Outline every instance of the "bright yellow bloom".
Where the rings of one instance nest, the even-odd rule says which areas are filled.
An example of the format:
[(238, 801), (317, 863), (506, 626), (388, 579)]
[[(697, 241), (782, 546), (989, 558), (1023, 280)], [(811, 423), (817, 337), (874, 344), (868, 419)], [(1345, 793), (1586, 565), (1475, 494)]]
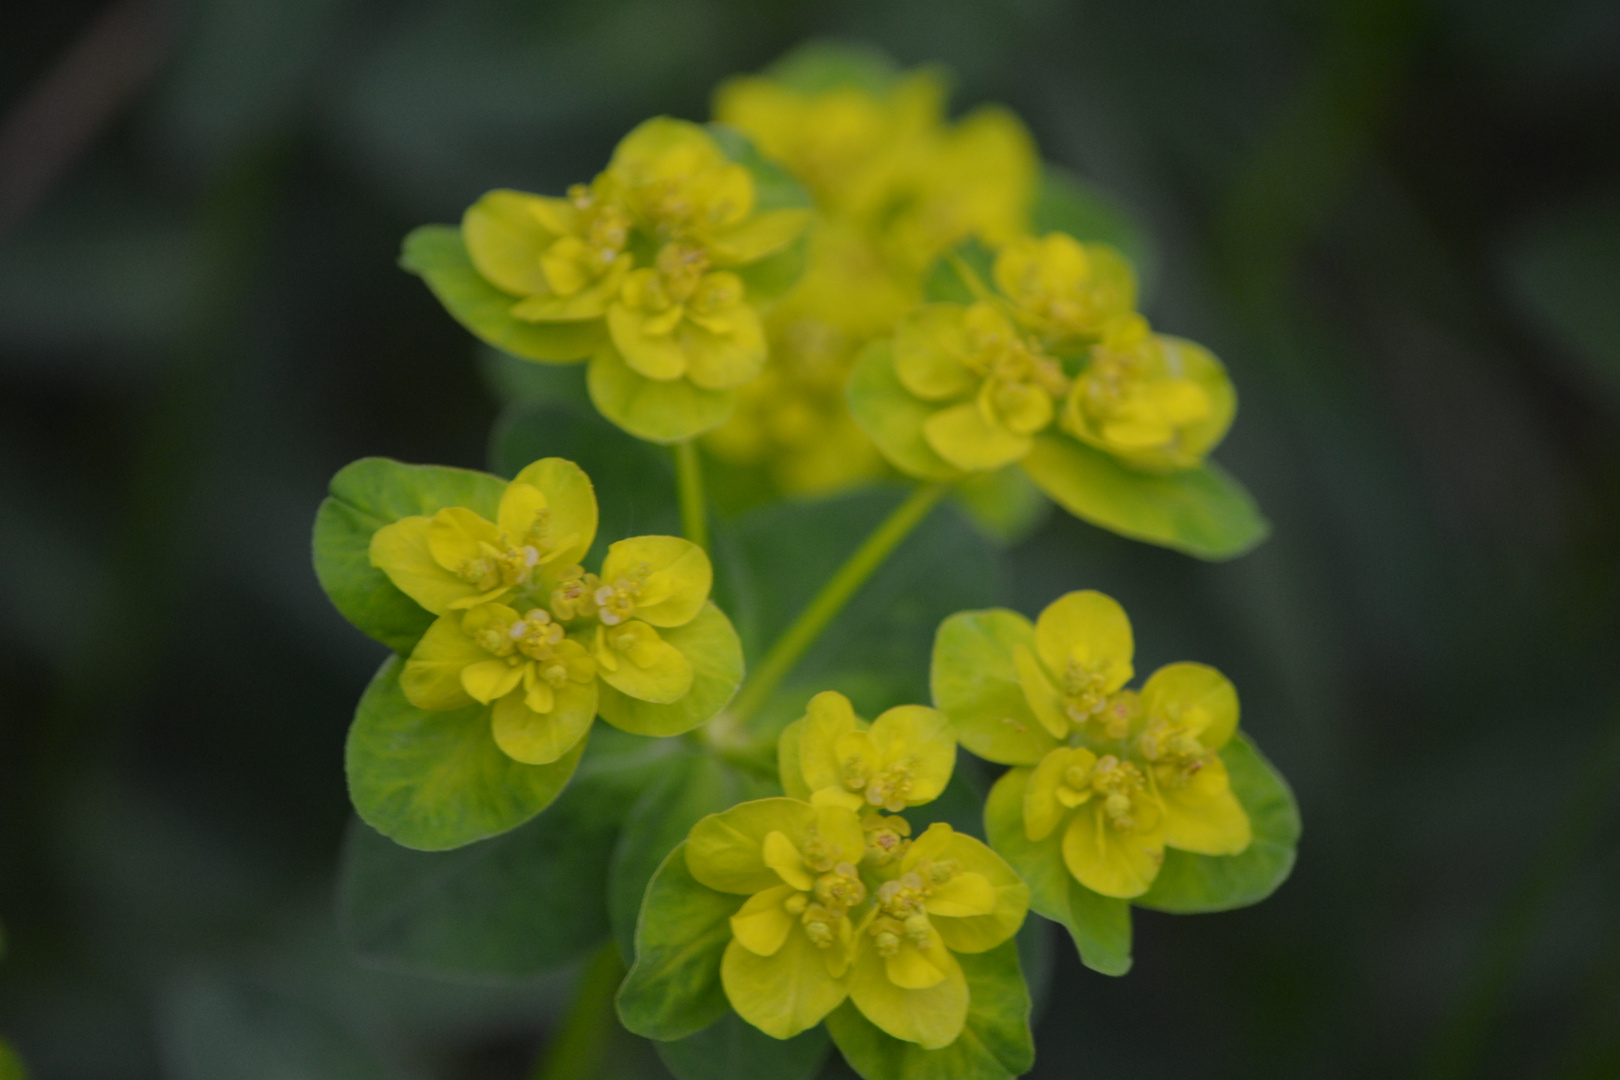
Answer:
[(647, 378), (664, 382), (685, 376), (696, 386), (710, 390), (725, 390), (753, 379), (766, 363), (767, 347), (760, 316), (746, 300), (743, 282), (734, 272), (710, 270), (710, 257), (703, 247), (687, 242), (671, 241), (658, 252), (654, 267), (634, 270), (625, 281), (619, 298), (606, 309), (611, 338), (629, 368)]
[(1102, 339), (1090, 349), (1088, 364), (1075, 381), (1064, 408), (1063, 427), (1075, 437), (1142, 468), (1161, 470), (1196, 467), (1227, 431), (1235, 411), (1235, 395), (1222, 365), (1206, 350), (1190, 341), (1153, 334), (1145, 320), (1136, 314), (1116, 318), (1104, 328)]
[(1137, 296), (1134, 271), (1122, 255), (1107, 245), (1081, 243), (1063, 233), (1053, 233), (1041, 238), (1025, 237), (1014, 240), (999, 251), (992, 266), (995, 285), (1013, 307), (1013, 317), (1036, 334), (1046, 347), (1059, 350), (1096, 341), (1110, 321), (1133, 312)]
[(1015, 767), (1001, 783), (1024, 784), (1023, 826), (1029, 841), (1061, 843), (1063, 860), (1077, 880), (1096, 893), (1123, 898), (1138, 896), (1152, 886), (1167, 846), (1203, 855), (1235, 855), (1249, 846), (1250, 820), (1233, 793), (1219, 752), (1238, 728), (1238, 700), (1232, 684), (1215, 669), (1195, 663), (1174, 663), (1158, 670), (1138, 692), (1125, 688), (1133, 676), (1133, 635), (1126, 613), (1114, 600), (1093, 590), (1067, 594), (1045, 608), (1033, 626), (1017, 613), (997, 611), (961, 613), (942, 625), (936, 644), (933, 675), (934, 697), (971, 750)]
[(694, 685), (694, 657), (660, 636), (659, 629), (684, 627), (706, 609), (713, 571), (704, 550), (681, 538), (641, 536), (612, 544), (598, 576), (578, 565), (594, 539), (598, 511), (588, 477), (571, 462), (549, 457), (527, 467), (506, 488), (494, 523), (463, 507), (445, 508), (432, 517), (408, 516), (375, 532), (370, 560), (402, 590), (438, 617), (414, 649), (400, 678), (404, 694), (419, 709), (452, 710), (479, 704), (491, 706), (492, 733), (500, 748), (516, 760), (539, 765), (560, 759), (585, 733), (598, 710), (599, 682), (639, 701), (666, 704), (680, 700)]
[(634, 261), (625, 249), (630, 237), (630, 218), (624, 207), (605, 193), (601, 180), (591, 185), (574, 185), (563, 200), (507, 190), (490, 191), (464, 213), (461, 232), (476, 271), (504, 291), (520, 298), (510, 309), (512, 316), (530, 322), (572, 321), (600, 318), (620, 289)]
[(839, 805), (855, 811), (881, 809), (893, 813), (937, 799), (950, 779), (955, 759), (955, 735), (943, 713), (923, 706), (897, 706), (886, 711), (869, 726), (857, 718), (847, 697), (834, 691), (824, 691), (810, 700), (806, 715), (781, 736), (796, 745), (783, 759), (797, 762), (798, 777), (785, 777), (783, 786), (792, 794), (803, 792), (815, 805)]

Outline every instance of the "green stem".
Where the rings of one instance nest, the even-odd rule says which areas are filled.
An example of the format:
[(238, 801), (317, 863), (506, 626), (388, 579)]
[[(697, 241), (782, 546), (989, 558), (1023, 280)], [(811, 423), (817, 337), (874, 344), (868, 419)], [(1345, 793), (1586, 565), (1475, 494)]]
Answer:
[(920, 486), (878, 526), (823, 586), (817, 595), (773, 645), (739, 695), (728, 715), (740, 726), (755, 715), (808, 648), (874, 572), (927, 515), (950, 488), (946, 483)]
[(555, 1035), (551, 1040), (532, 1074), (532, 1080), (589, 1080), (600, 1072), (615, 1022), (614, 1005), (616, 991), (626, 972), (614, 942), (608, 941), (589, 961), (581, 973), (574, 1000)]
[(678, 493), (683, 530), (686, 538), (700, 547), (708, 549), (708, 535), (702, 469), (695, 441), (687, 440), (675, 445)]

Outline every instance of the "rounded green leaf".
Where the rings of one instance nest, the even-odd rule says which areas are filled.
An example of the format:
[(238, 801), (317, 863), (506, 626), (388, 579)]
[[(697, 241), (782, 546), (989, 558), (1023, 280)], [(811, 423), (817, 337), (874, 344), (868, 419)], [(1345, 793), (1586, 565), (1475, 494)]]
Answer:
[(631, 697), (602, 682), (598, 709), (601, 717), (622, 730), (641, 735), (671, 736), (686, 732), (714, 717), (734, 696), (745, 674), (742, 644), (728, 617), (711, 601), (706, 601), (696, 617), (682, 626), (658, 630), (662, 639), (685, 655), (692, 665), (694, 677), (691, 689), (679, 699), (667, 704), (656, 704)]
[(937, 410), (935, 406), (913, 397), (899, 381), (894, 369), (891, 346), (889, 340), (878, 340), (867, 345), (857, 357), (850, 374), (847, 390), (848, 404), (857, 423), (889, 461), (902, 471), (919, 479), (946, 481), (958, 479), (962, 474), (937, 454), (927, 442), (923, 433), (924, 422)]
[(1062, 828), (1037, 843), (1027, 839), (1023, 819), (1024, 792), (1031, 772), (1028, 768), (1013, 768), (995, 784), (985, 805), (985, 828), (991, 846), (1008, 861), (1030, 887), (1030, 905), (1033, 911), (1064, 926), (1069, 932), (1085, 966), (1106, 975), (1124, 975), (1131, 967), (1132, 929), (1129, 902), (1092, 892), (1072, 877), (1062, 856)]
[(1058, 743), (1032, 713), (1014, 668), (1014, 649), (1020, 645), (1034, 651), (1034, 627), (1026, 617), (1006, 609), (958, 612), (941, 623), (936, 634), (931, 663), (931, 693), (934, 704), (950, 718), (962, 745), (980, 757), (1002, 764), (1033, 766)]
[(1019, 963), (1016, 940), (1010, 940), (984, 953), (956, 955), (969, 987), (970, 1005), (962, 1035), (945, 1048), (930, 1050), (893, 1038), (869, 1022), (849, 1000), (826, 1018), (827, 1030), (851, 1067), (866, 1080), (1009, 1080), (1031, 1069), (1034, 1059), (1034, 1045), (1030, 1027), (1031, 1000)]
[(780, 1040), (765, 1034), (744, 1021), (732, 1011), (702, 1031), (681, 1040), (654, 1043), (661, 1060), (679, 1080), (811, 1080), (818, 1075), (829, 1048), (826, 1032), (820, 1025), (787, 1040)]
[(663, 1040), (682, 1039), (709, 1027), (731, 1010), (720, 981), (720, 962), (732, 935), (729, 919), (747, 900), (745, 896), (720, 893), (698, 883), (687, 869), (684, 842), (668, 853), (647, 888), (635, 934), (635, 961), (617, 996), (618, 1015), (627, 1029), (645, 1037)]
[(1253, 835), (1249, 847), (1235, 856), (1205, 856), (1169, 849), (1153, 887), (1133, 902), (1140, 906), (1173, 913), (1195, 913), (1228, 910), (1257, 903), (1273, 893), (1291, 873), (1302, 828), (1297, 804), (1285, 780), (1241, 731), (1219, 753), (1227, 768), (1233, 792), (1249, 816)]
[(468, 254), (459, 227), (429, 224), (413, 230), (405, 239), (400, 260), (401, 267), (420, 276), (451, 315), (468, 330), (487, 343), (519, 357), (541, 362), (575, 362), (588, 358), (605, 335), (601, 319), (560, 322), (529, 322), (512, 317), (509, 309), (522, 298), (500, 290), (477, 273)]
[(1033, 448), (1020, 465), (1041, 490), (1075, 516), (1122, 536), (1168, 547), (1206, 560), (1221, 561), (1244, 554), (1265, 539), (1270, 528), (1246, 489), (1211, 461), (1198, 468), (1170, 473), (1150, 473), (1133, 470), (1103, 452), (1061, 435), (1050, 434), (1037, 437)]
[(405, 698), (398, 681), (404, 662), (396, 655), (383, 664), (361, 698), (346, 744), (346, 770), (351, 800), (363, 821), (402, 846), (431, 851), (447, 850), (508, 831), (537, 814), (555, 800), (573, 774), (590, 736), (586, 736), (559, 761), (546, 765), (525, 765), (507, 756), (494, 742), (487, 705), (451, 711), (430, 711), (417, 708)]
[(712, 429), (730, 419), (737, 399), (734, 390), (715, 391), (699, 388), (683, 377), (667, 381), (651, 380), (630, 369), (611, 342), (604, 341), (592, 355), (587, 372), (587, 386), (592, 402), (603, 416), (634, 436), (651, 442), (670, 443), (685, 441)]
[(412, 515), (430, 516), (448, 506), (463, 506), (493, 520), (506, 483), (486, 473), (445, 467), (408, 465), (385, 458), (364, 458), (337, 472), (317, 513), (313, 537), (313, 560), (317, 577), (332, 603), (358, 629), (401, 654), (409, 652), (435, 618), (393, 584), (384, 572), (371, 565), (369, 554), (372, 535), (380, 528)]

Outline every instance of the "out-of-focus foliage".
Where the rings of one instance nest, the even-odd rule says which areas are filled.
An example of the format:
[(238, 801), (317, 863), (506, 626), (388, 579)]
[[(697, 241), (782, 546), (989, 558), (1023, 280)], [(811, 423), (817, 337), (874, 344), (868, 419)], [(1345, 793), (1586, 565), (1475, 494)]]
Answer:
[[(922, 688), (839, 685), (842, 657), (881, 646), (903, 678), (921, 678), (933, 627), (944, 613), (1001, 604), (1033, 617), (1054, 595), (1098, 587), (1155, 627), (1144, 668), (1190, 656), (1228, 673), (1244, 692), (1244, 721), (1299, 792), (1312, 837), (1290, 883), (1260, 909), (1186, 920), (1139, 912), (1127, 980), (1096, 978), (1052, 935), (1025, 954), (1056, 964), (1033, 1076), (1604, 1075), (1615, 1071), (1620, 943), (1614, 801), (1567, 816), (1565, 793), (1604, 759), (1592, 753), (1620, 698), (1620, 411), (1615, 408), (1610, 297), (1620, 294), (1608, 216), (1620, 112), (1613, 6), (1599, 2), (738, 5), (715, 0), (526, 3), (200, 0), (176, 9), (172, 46), (156, 77), (0, 238), (0, 1032), (36, 1077), (521, 1076), (560, 1014), (567, 978), (459, 985), (410, 974), (564, 955), (538, 935), (531, 957), (494, 957), (431, 901), (434, 854), (366, 866), (351, 832), (341, 886), (344, 934), (381, 968), (361, 966), (332, 929), (333, 860), (350, 821), (340, 762), (353, 701), (382, 660), (323, 600), (308, 571), (306, 526), (332, 472), (366, 454), (485, 468), (485, 434), (503, 403), (495, 471), (584, 452), (542, 445), (517, 415), (547, 415), (534, 375), (483, 355), (395, 265), (400, 237), (420, 220), (449, 221), (492, 186), (560, 193), (645, 115), (710, 117), (709, 87), (754, 72), (809, 36), (830, 35), (880, 45), (904, 65), (942, 62), (957, 72), (951, 111), (1002, 101), (1026, 118), (1040, 152), (1145, 223), (1155, 259), (1139, 238), (1095, 233), (1138, 258), (1153, 319), (1207, 344), (1242, 391), (1241, 421), (1216, 455), (1256, 493), (1272, 539), (1245, 560), (1215, 567), (1131, 544), (1053, 513), (1014, 550), (1015, 574), (968, 523), (950, 522), (916, 538), (967, 552), (976, 572), (919, 545), (888, 570), (911, 578), (871, 589), (812, 660), (819, 685), (784, 689), (772, 715), (786, 722), (812, 690), (837, 686), (868, 716)], [(887, 495), (769, 509), (716, 535), (717, 596), (753, 657), (843, 554), (794, 547), (795, 514), (842, 515), (853, 543), (893, 502)], [(101, 5), (40, 5), (7, 14), (0, 81), (9, 103), (42, 83)], [(749, 778), (691, 776), (639, 792), (625, 813), (668, 822), (677, 836)], [(665, 1056), (627, 1037), (609, 1051), (611, 1076), (701, 1075), (702, 1037)], [(627, 938), (647, 853), (617, 849), (592, 871)], [(623, 489), (614, 537), (674, 530), (667, 483)], [(726, 573), (756, 575), (782, 590), (747, 613)], [(503, 862), (451, 875), (469, 906)], [(559, 438), (591, 442), (589, 413), (545, 424)], [(1567, 868), (1548, 887), (1521, 888), (1534, 867)], [(1580, 846), (1567, 860), (1538, 855), (1556, 838)]]

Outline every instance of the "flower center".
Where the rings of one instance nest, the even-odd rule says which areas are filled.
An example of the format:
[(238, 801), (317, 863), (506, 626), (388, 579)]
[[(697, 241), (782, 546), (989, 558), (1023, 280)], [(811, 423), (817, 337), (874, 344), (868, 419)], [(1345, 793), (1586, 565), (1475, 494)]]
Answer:
[(1141, 771), (1135, 764), (1122, 761), (1113, 755), (1105, 755), (1096, 761), (1089, 779), (1092, 790), (1101, 796), (1105, 815), (1113, 828), (1122, 832), (1134, 830), (1137, 823), (1134, 816), (1136, 796), (1146, 790), (1146, 781)]
[(1150, 764), (1156, 780), (1163, 786), (1180, 787), (1188, 784), (1208, 762), (1209, 752), (1189, 729), (1175, 724), (1164, 716), (1154, 716), (1137, 740), (1138, 753)]
[(874, 813), (863, 818), (862, 823), (866, 838), (866, 859), (876, 866), (887, 865), (903, 855), (910, 844), (911, 827), (904, 817), (886, 817)]

